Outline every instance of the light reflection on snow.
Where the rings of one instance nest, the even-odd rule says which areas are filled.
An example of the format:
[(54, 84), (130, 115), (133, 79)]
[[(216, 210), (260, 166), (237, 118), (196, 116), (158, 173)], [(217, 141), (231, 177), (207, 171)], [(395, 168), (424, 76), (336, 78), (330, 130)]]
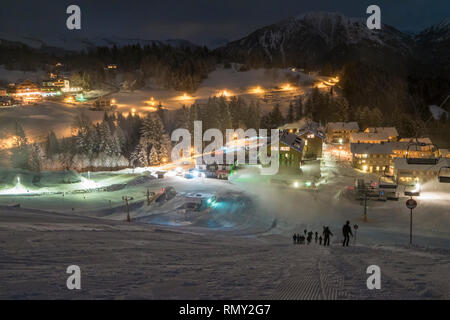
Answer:
[(422, 200), (443, 200), (450, 201), (450, 195), (449, 193), (441, 192), (424, 192), (422, 191), (420, 195), (420, 196), (417, 197), (417, 199)]

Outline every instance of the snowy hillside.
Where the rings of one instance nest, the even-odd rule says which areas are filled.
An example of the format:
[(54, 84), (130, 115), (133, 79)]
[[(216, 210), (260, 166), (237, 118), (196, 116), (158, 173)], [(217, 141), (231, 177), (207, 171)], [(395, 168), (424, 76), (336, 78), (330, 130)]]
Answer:
[[(294, 245), (289, 237), (266, 235), (254, 237), (234, 237), (222, 232), (191, 232), (176, 228), (81, 217), (31, 210), (2, 208), (0, 219), (0, 255), (2, 266), (0, 272), (0, 299), (255, 299), (277, 299), (286, 300), (309, 299), (345, 300), (364, 299), (449, 299), (450, 281), (448, 270), (450, 253), (446, 250), (419, 247), (359, 245), (343, 249), (338, 243), (326, 248), (315, 243), (309, 245)], [(373, 264), (380, 266), (382, 273), (382, 290), (368, 290), (366, 286), (366, 268)], [(73, 263), (81, 267), (81, 291), (66, 290), (66, 268)]]
[(426, 29), (420, 33), (417, 37), (419, 41), (422, 40), (428, 39), (430, 41), (434, 42), (438, 42), (449, 41), (450, 39), (450, 18), (448, 18), (443, 20), (439, 23)]

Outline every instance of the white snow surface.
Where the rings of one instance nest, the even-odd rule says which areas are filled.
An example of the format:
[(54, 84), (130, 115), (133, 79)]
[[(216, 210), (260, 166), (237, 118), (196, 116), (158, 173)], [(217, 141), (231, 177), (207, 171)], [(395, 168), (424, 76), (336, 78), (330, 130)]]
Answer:
[[(61, 298), (74, 299), (269, 299), (450, 299), (450, 236), (448, 232), (450, 225), (450, 191), (441, 186), (425, 185), (414, 213), (414, 246), (409, 246), (409, 212), (402, 197), (398, 202), (369, 202), (367, 223), (361, 222), (362, 206), (345, 193), (356, 177), (372, 178), (343, 164), (327, 159), (316, 191), (307, 191), (291, 188), (281, 188), (268, 183), (269, 177), (255, 176), (250, 169), (237, 170), (231, 181), (198, 178), (190, 180), (179, 177), (131, 180), (145, 173), (90, 173), (92, 181), (101, 185), (124, 183), (125, 188), (115, 191), (94, 191), (82, 194), (26, 196), (0, 196), (0, 203), (0, 282), (0, 298), (17, 299)], [(292, 233), (302, 233), (304, 229), (321, 232), (323, 225), (328, 225), (334, 234), (329, 248), (314, 243), (308, 245), (292, 245)], [(82, 290), (77, 292), (67, 290), (65, 269), (72, 264), (80, 265), (82, 272)], [(146, 190), (157, 192), (172, 185), (178, 193), (173, 199), (163, 203), (146, 204)], [(355, 244), (353, 237), (349, 249), (341, 246), (341, 228), (346, 219), (359, 225)], [(382, 290), (367, 290), (367, 266), (379, 265), (382, 273)], [(215, 195), (217, 203), (209, 209), (197, 211), (187, 210), (183, 205), (195, 198), (207, 199)], [(121, 199), (123, 195), (131, 196), (130, 209), (131, 223), (125, 222), (126, 210)], [(50, 185), (56, 181), (50, 174), (45, 183)], [(29, 183), (23, 172), (23, 184)], [(19, 202), (22, 208), (10, 207)]]

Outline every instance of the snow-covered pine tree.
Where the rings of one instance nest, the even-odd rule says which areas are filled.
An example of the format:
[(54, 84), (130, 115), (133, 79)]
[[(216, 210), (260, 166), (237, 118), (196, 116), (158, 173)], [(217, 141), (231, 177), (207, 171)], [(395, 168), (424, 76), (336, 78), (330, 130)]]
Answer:
[(28, 140), (24, 131), (20, 123), (16, 122), (15, 127), (15, 134), (14, 139), (15, 137), (14, 147), (12, 151), (11, 160), (13, 167), (18, 168), (27, 169), (29, 160), (29, 151)]
[(29, 161), (29, 169), (32, 171), (36, 172), (40, 172), (43, 166), (43, 163), (45, 159), (45, 155), (41, 147), (38, 143), (34, 142), (31, 146), (31, 153)]
[(45, 145), (45, 150), (46, 156), (49, 160), (50, 159), (55, 155), (59, 153), (60, 151), (59, 143), (55, 134), (52, 130), (48, 135), (47, 138)]
[(286, 120), (287, 123), (291, 123), (294, 122), (295, 117), (294, 114), (294, 107), (292, 103), (291, 104), (290, 102), (288, 111), (287, 115)]
[(157, 148), (156, 146), (153, 146), (150, 153), (150, 165), (158, 165), (160, 164), (160, 160)]

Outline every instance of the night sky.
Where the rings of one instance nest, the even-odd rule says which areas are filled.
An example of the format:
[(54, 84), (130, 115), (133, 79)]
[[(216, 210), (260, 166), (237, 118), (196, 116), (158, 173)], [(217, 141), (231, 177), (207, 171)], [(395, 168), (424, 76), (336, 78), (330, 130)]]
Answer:
[(339, 0), (269, 0), (197, 0), (193, 1), (173, 0), (124, 0), (85, 0), (79, 1), (51, 0), (29, 1), (17, 0), (2, 0), (0, 6), (0, 34), (12, 34), (32, 36), (43, 39), (67, 33), (65, 23), (67, 16), (65, 12), (68, 5), (73, 4), (80, 5), (82, 12), (82, 31), (69, 31), (85, 37), (117, 36), (127, 38), (158, 39), (186, 39), (201, 44), (216, 39), (234, 40), (244, 36), (259, 27), (274, 23), (285, 18), (309, 11), (330, 11), (339, 12), (352, 17), (364, 17), (367, 6), (371, 4), (378, 4), (382, 10), (382, 22), (394, 26), (403, 31), (417, 32), (448, 17), (450, 12), (450, 0)]

